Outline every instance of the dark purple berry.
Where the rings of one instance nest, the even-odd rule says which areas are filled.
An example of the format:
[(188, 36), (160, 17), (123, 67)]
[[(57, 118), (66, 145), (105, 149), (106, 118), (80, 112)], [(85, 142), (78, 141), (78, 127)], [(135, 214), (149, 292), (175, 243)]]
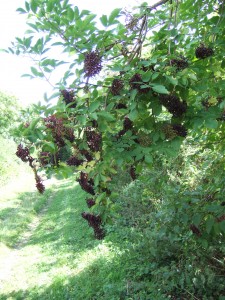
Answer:
[(91, 150), (95, 152), (100, 151), (101, 147), (102, 138), (101, 134), (97, 132), (91, 127), (86, 127), (85, 132), (88, 146)]
[(177, 96), (173, 95), (167, 95), (161, 94), (159, 97), (161, 104), (166, 107), (169, 112), (175, 117), (180, 117), (185, 113), (187, 109), (187, 105), (186, 102), (182, 102)]
[(130, 169), (130, 175), (133, 181), (134, 180), (136, 179), (136, 168), (133, 166), (131, 166)]
[(189, 66), (188, 62), (186, 58), (182, 58), (178, 59), (172, 59), (170, 62), (171, 66), (176, 67), (176, 70), (179, 71), (180, 71), (188, 67)]
[(201, 235), (201, 232), (198, 227), (193, 224), (191, 224), (190, 227), (191, 231), (196, 235), (199, 237), (201, 237), (202, 233)]
[(145, 84), (143, 83), (141, 75), (136, 73), (137, 74), (134, 74), (132, 78), (131, 78), (129, 82), (130, 86), (132, 89), (136, 89), (141, 93), (145, 93), (149, 92), (151, 88), (150, 87), (142, 88), (140, 87)]
[(93, 51), (89, 52), (85, 55), (84, 66), (85, 77), (93, 77), (98, 74), (99, 74), (100, 70), (101, 72), (102, 67), (101, 62), (102, 64), (102, 59), (98, 52), (97, 51)]
[(179, 124), (175, 124), (171, 126), (173, 127), (172, 128), (178, 136), (185, 137), (186, 137), (188, 132), (187, 131), (187, 130), (183, 125)]
[(91, 198), (92, 199), (87, 199), (86, 202), (88, 207), (90, 208), (95, 205), (95, 200)]
[(111, 90), (111, 92), (114, 96), (119, 95), (124, 85), (122, 80), (118, 79), (114, 79), (112, 83)]
[(75, 156), (70, 157), (67, 161), (66, 160), (67, 165), (72, 166), (80, 166), (83, 162), (84, 161), (79, 159)]
[(196, 50), (195, 52), (196, 58), (203, 59), (204, 59), (213, 55), (214, 53), (213, 49), (211, 48), (209, 48), (205, 47), (202, 43)]
[(29, 153), (30, 155), (29, 150), (26, 146), (25, 149), (21, 144), (19, 145), (18, 145), (16, 153), (17, 157), (19, 157), (23, 162), (27, 162), (28, 161)]
[(75, 108), (76, 106), (75, 99), (75, 95), (73, 90), (61, 90), (61, 94), (63, 97), (63, 101), (68, 105), (69, 105), (70, 108)]

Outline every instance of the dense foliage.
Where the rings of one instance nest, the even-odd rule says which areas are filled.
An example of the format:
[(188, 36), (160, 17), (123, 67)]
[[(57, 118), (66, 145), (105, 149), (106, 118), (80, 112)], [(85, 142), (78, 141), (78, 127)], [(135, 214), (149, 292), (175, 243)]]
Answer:
[(11, 129), (16, 127), (18, 125), (19, 115), (19, 107), (20, 107), (17, 99), (13, 96), (9, 95), (6, 93), (0, 91), (0, 134), (5, 137), (9, 137)]
[[(109, 16), (103, 15), (96, 23), (96, 16), (87, 10), (79, 11), (78, 7), (70, 4), (68, 0), (58, 1), (32, 0), (17, 10), (28, 15), (28, 24), (30, 28), (22, 39), (18, 38), (7, 51), (18, 54), (28, 54), (37, 63), (26, 76), (49, 79), (49, 75), (62, 65), (68, 64), (66, 72), (55, 86), (56, 94), (49, 98), (45, 95), (46, 105), (36, 105), (23, 115), (23, 122), (15, 133), (20, 143), (16, 154), (23, 160), (29, 163), (34, 171), (38, 190), (43, 194), (44, 186), (38, 173), (44, 170), (48, 176), (68, 177), (78, 171), (76, 178), (87, 195), (87, 202), (90, 212), (84, 212), (82, 216), (94, 230), (96, 238), (101, 239), (105, 236), (104, 224), (113, 220), (117, 214), (131, 227), (133, 213), (137, 216), (137, 224), (142, 224), (139, 238), (144, 239), (151, 236), (149, 244), (155, 243), (155, 252), (150, 254), (166, 268), (174, 268), (174, 273), (168, 273), (165, 283), (177, 272), (179, 262), (182, 272), (192, 272), (186, 260), (193, 247), (196, 258), (190, 258), (192, 266), (200, 260), (199, 267), (200, 273), (206, 261), (222, 265), (217, 276), (224, 276), (224, 252), (225, 216), (223, 196), (224, 144), (224, 109), (225, 105), (224, 50), (225, 11), (223, 1), (161, 1), (151, 7), (146, 3), (130, 12), (115, 9)], [(118, 173), (127, 173), (134, 182), (135, 209), (130, 203), (121, 216), (118, 201), (123, 203), (119, 196), (116, 178)], [(174, 292), (178, 285), (182, 292), (177, 294), (182, 298), (186, 279), (182, 277), (173, 285), (164, 288)], [(218, 286), (213, 282), (209, 292), (216, 300), (222, 290), (218, 279)], [(54, 47), (69, 54), (64, 60), (55, 59)], [(148, 200), (143, 210), (138, 213), (143, 204), (140, 199), (146, 190)], [(168, 272), (156, 264), (152, 273)], [(198, 296), (203, 292), (193, 287), (190, 294)], [(197, 280), (206, 282), (211, 275), (209, 268), (209, 274)], [(59, 97), (56, 105), (51, 104), (52, 97)], [(207, 259), (201, 257), (207, 248)], [(148, 251), (146, 243), (143, 251)], [(205, 292), (205, 299), (210, 296)]]

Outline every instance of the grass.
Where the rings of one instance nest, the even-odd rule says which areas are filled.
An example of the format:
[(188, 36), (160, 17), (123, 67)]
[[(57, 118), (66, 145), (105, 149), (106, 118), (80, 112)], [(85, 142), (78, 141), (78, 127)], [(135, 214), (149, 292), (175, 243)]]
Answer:
[[(4, 207), (1, 211), (1, 219), (4, 225), (1, 230), (0, 267), (2, 271), (0, 278), (1, 289), (0, 299), (14, 300), (25, 299), (72, 299), (77, 300), (82, 299), (120, 299), (120, 294), (126, 285), (123, 281), (123, 272), (121, 268), (119, 259), (123, 253), (118, 247), (113, 246), (111, 242), (94, 240), (93, 231), (81, 217), (81, 212), (87, 209), (85, 201), (85, 194), (76, 183), (71, 180), (66, 180), (48, 188), (47, 194), (39, 196), (36, 192), (23, 192), (1, 203)], [(105, 296), (116, 284), (118, 292), (118, 297)], [(28, 238), (20, 242), (21, 235), (28, 230), (33, 231)], [(35, 218), (39, 218), (38, 226), (29, 228), (29, 223), (32, 223)]]

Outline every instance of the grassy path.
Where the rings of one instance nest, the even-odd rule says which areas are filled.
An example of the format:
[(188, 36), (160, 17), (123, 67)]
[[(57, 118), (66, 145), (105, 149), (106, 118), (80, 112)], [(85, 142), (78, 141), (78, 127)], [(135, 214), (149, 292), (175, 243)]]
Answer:
[[(66, 299), (76, 300), (83, 299), (111, 299), (103, 296), (102, 284), (109, 279), (111, 265), (115, 255), (115, 253), (106, 242), (94, 240), (92, 231), (83, 220), (80, 215), (82, 211), (86, 210), (85, 195), (78, 185), (69, 180), (65, 180), (48, 188), (49, 192), (41, 201), (42, 205), (39, 202), (39, 209), (37, 214), (33, 214), (30, 218), (30, 222), (23, 226), (23, 223), (19, 224), (23, 228), (13, 235), (13, 244), (8, 233), (4, 238), (4, 231), (1, 236), (0, 259), (0, 299), (14, 300), (31, 299), (46, 300), (57, 299), (61, 300)], [(27, 193), (20, 198), (22, 199), (33, 198), (35, 193)], [(21, 210), (17, 206), (18, 212), (18, 220)], [(11, 220), (10, 228), (13, 229), (13, 221)], [(14, 220), (16, 217), (16, 212), (14, 212)], [(15, 198), (13, 203), (16, 204)], [(37, 205), (36, 201), (33, 206)], [(28, 209), (28, 214), (31, 214)]]

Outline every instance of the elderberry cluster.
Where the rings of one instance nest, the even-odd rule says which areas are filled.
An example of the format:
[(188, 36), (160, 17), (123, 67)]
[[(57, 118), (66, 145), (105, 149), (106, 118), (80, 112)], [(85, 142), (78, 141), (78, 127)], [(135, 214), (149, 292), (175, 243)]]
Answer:
[(51, 156), (50, 152), (40, 152), (39, 156), (39, 160), (40, 164), (44, 167), (45, 166), (50, 162)]
[(95, 195), (94, 187), (93, 186), (94, 184), (92, 179), (89, 180), (88, 178), (88, 174), (83, 172), (80, 173), (80, 179), (79, 177), (78, 181), (82, 189), (88, 193), (92, 195)]
[(173, 129), (177, 135), (182, 137), (186, 137), (188, 132), (187, 130), (183, 125), (179, 124), (176, 124), (172, 125), (172, 127)]
[(213, 49), (211, 48), (209, 48), (205, 47), (202, 43), (196, 50), (195, 52), (196, 58), (203, 59), (204, 59), (213, 55), (214, 53)]
[(42, 182), (42, 178), (41, 180), (40, 176), (36, 176), (35, 180), (36, 178), (36, 188), (38, 189), (39, 193), (43, 194), (45, 190), (45, 187), (43, 183)]
[(122, 80), (118, 79), (114, 79), (112, 83), (111, 90), (111, 92), (114, 96), (119, 95), (124, 85)]
[(171, 66), (177, 67), (175, 68), (177, 69), (175, 70), (180, 71), (188, 67), (189, 66), (188, 62), (186, 58), (181, 58), (179, 59), (172, 59), (170, 62)]
[(123, 129), (118, 133), (118, 137), (120, 137), (124, 135), (128, 130), (132, 129), (133, 125), (133, 122), (126, 116), (123, 122)]
[(131, 177), (133, 181), (134, 180), (137, 178), (136, 174), (136, 170), (135, 166), (132, 165), (130, 168), (130, 172), (129, 170), (130, 174)]
[(132, 89), (136, 89), (141, 93), (148, 93), (150, 91), (150, 87), (142, 88), (140, 87), (145, 84), (143, 83), (142, 78), (140, 74), (137, 73), (133, 75), (129, 82), (130, 86)]
[(34, 160), (35, 159), (31, 156), (30, 155), (29, 149), (27, 147), (23, 148), (23, 147), (20, 143), (17, 148), (16, 154), (18, 158), (19, 157), (23, 162), (29, 162), (29, 166), (32, 168), (33, 168), (33, 164), (32, 164)]
[(100, 151), (101, 147), (101, 144), (102, 138), (101, 134), (95, 131), (94, 131), (92, 127), (87, 127), (85, 130), (86, 137), (88, 146), (91, 150), (95, 152)]
[(17, 148), (16, 154), (18, 158), (19, 157), (23, 162), (27, 162), (30, 154), (29, 149), (27, 147), (23, 148), (23, 147), (20, 143)]
[(201, 237), (202, 233), (201, 235), (201, 232), (197, 226), (193, 224), (190, 225), (190, 230), (196, 235), (199, 237)]
[(86, 201), (88, 208), (90, 208), (95, 205), (95, 200), (91, 198), (90, 199), (86, 199)]
[(76, 106), (75, 100), (75, 96), (74, 91), (70, 90), (62, 90), (60, 91), (62, 96), (63, 96), (63, 100), (67, 105), (71, 104), (70, 105), (71, 108), (75, 108)]
[(100, 216), (99, 215), (95, 215), (87, 212), (84, 212), (81, 214), (84, 219), (88, 221), (89, 226), (93, 228), (94, 232), (95, 238), (100, 240), (104, 238), (105, 234), (105, 232), (103, 228), (101, 227), (102, 221)]
[(101, 62), (102, 64), (102, 59), (100, 55), (97, 51), (93, 51), (86, 53), (84, 63), (84, 69), (85, 77), (93, 77), (96, 75), (101, 71), (102, 67)]
[(173, 95), (167, 95), (161, 94), (159, 97), (161, 104), (165, 106), (170, 113), (173, 114), (174, 117), (180, 117), (186, 112), (187, 108), (186, 102), (182, 102), (177, 96)]
[(90, 153), (90, 152), (84, 149), (82, 150), (80, 150), (81, 155), (83, 155), (89, 163), (91, 161), (93, 160), (93, 157)]
[(66, 161), (67, 165), (72, 166), (80, 166), (84, 161), (80, 159), (79, 160), (76, 156), (72, 156)]
[(71, 142), (73, 142), (75, 138), (73, 129), (71, 128), (65, 127), (63, 123), (63, 119), (61, 118), (59, 118), (55, 115), (51, 115), (51, 116), (44, 118), (45, 126), (51, 130), (54, 141), (59, 147), (61, 147), (65, 146), (65, 142), (64, 139), (66, 139), (70, 141)]

